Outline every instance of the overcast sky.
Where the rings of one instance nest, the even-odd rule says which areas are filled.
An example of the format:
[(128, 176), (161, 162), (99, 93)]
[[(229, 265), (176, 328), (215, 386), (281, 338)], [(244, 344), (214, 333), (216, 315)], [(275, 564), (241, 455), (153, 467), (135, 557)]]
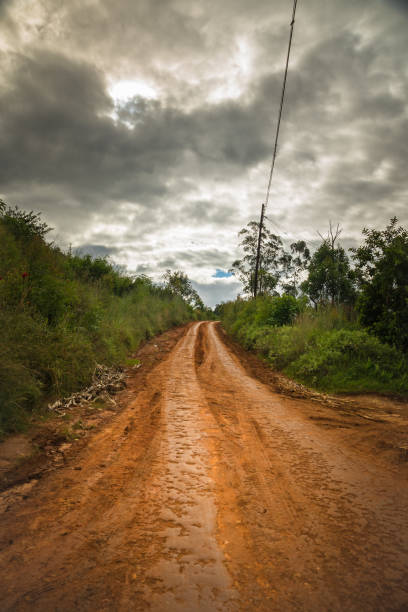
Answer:
[[(265, 194), (272, 151), (292, 7), (292, 0), (43, 0), (0, 0), (0, 195), (11, 205), (43, 212), (57, 243), (99, 255), (109, 255), (115, 262), (158, 279), (166, 268), (185, 270), (209, 305), (236, 295), (240, 285), (224, 275), (237, 255), (237, 232), (251, 219), (257, 218)], [(272, 231), (279, 231), (286, 241), (302, 238), (315, 242), (317, 230), (324, 233), (330, 220), (341, 223), (346, 246), (359, 238), (363, 226), (382, 228), (393, 214), (408, 225), (408, 103), (408, 0), (299, 0), (279, 150), (268, 213)]]

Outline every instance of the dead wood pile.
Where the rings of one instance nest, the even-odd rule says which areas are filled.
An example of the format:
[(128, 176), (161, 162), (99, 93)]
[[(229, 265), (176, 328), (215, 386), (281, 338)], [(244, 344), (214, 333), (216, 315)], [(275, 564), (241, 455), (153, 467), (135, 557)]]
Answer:
[(103, 394), (113, 395), (126, 387), (126, 376), (122, 368), (116, 367), (109, 367), (100, 364), (96, 364), (92, 380), (92, 384), (88, 387), (65, 398), (60, 399), (53, 403), (48, 405), (49, 410), (59, 413), (68, 410), (85, 402), (91, 402), (95, 400)]

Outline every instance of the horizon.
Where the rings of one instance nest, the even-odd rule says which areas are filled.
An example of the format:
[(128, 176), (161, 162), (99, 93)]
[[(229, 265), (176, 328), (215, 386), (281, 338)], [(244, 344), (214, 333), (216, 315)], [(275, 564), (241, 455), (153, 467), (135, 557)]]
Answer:
[[(257, 220), (265, 195), (272, 152), (292, 8), (284, 1), (246, 3), (229, 0), (221, 6), (212, 1), (195, 6), (183, 0), (161, 2), (124, 0), (114, 5), (105, 0), (56, 7), (52, 0), (34, 1), (28, 12), (22, 0), (0, 1), (2, 72), (0, 91), (2, 122), (0, 195), (8, 205), (41, 212), (46, 223), (55, 228), (51, 236), (61, 247), (105, 257), (134, 274), (145, 274), (158, 281), (167, 268), (184, 270), (207, 305), (235, 298), (242, 285), (227, 272), (239, 254), (237, 232), (251, 220)], [(317, 245), (317, 232), (325, 233), (330, 219), (343, 227), (341, 241), (347, 248), (359, 242), (363, 226), (382, 229), (393, 215), (404, 225), (408, 224), (406, 162), (408, 151), (408, 71), (405, 60), (408, 38), (408, 4), (398, 0), (349, 1), (341, 2), (315, 0), (298, 5), (277, 161), (268, 212), (271, 230), (281, 235), (286, 244), (300, 238)]]

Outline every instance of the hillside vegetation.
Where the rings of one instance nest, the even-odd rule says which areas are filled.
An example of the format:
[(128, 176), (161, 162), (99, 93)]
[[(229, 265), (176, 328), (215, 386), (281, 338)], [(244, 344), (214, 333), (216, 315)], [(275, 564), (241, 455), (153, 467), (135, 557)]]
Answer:
[(392, 392), (402, 394), (408, 394), (408, 360), (402, 351), (381, 341), (360, 325), (355, 310), (337, 306), (322, 306), (316, 310), (306, 306), (304, 300), (288, 296), (262, 296), (254, 300), (239, 300), (225, 304), (219, 310), (224, 326), (228, 332), (246, 348), (256, 350), (275, 368), (298, 381), (322, 391), (339, 393), (356, 392)]
[[(408, 231), (398, 225), (395, 217), (383, 231), (363, 229), (364, 243), (352, 251), (351, 262), (345, 250), (336, 242), (341, 232), (330, 227), (329, 233), (312, 255), (303, 241), (294, 242), (287, 253), (279, 237), (265, 230), (263, 236), (268, 255), (262, 258), (260, 295), (219, 305), (216, 310), (227, 331), (247, 348), (254, 349), (260, 353), (275, 367), (298, 381), (320, 390), (331, 392), (390, 392), (408, 395)], [(253, 284), (258, 225), (254, 222), (241, 232), (244, 257), (233, 264), (232, 271), (241, 278), (246, 293), (253, 293)]]
[(168, 286), (164, 288), (156, 285), (147, 276), (131, 277), (118, 272), (106, 259), (64, 253), (56, 246), (47, 242), (46, 237), (49, 229), (37, 214), (9, 208), (0, 203), (0, 437), (7, 432), (20, 430), (24, 426), (32, 412), (54, 397), (66, 395), (89, 383), (96, 363), (119, 364), (146, 339), (171, 327), (196, 318), (200, 315), (189, 303)]

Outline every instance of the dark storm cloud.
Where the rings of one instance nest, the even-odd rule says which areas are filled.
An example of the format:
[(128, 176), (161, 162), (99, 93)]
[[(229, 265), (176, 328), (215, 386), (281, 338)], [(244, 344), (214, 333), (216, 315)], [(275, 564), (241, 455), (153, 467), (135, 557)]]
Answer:
[(408, 15), (408, 4), (406, 0), (383, 0), (385, 3), (400, 10)]
[(134, 100), (119, 110), (119, 117), (133, 124), (132, 130), (108, 115), (113, 111), (112, 100), (107, 96), (103, 76), (89, 65), (71, 60), (55, 53), (36, 52), (30, 57), (16, 57), (11, 88), (2, 92), (0, 103), (2, 136), (0, 145), (1, 181), (3, 188), (25, 182), (40, 184), (58, 184), (65, 192), (93, 207), (102, 205), (101, 197), (123, 199), (136, 198), (140, 201), (147, 203), (166, 194), (165, 182), (176, 166), (183, 164), (183, 171), (188, 173), (188, 154), (193, 155), (200, 162), (200, 171), (213, 173), (223, 164), (222, 174), (231, 172), (231, 167), (245, 168), (263, 159), (269, 150), (270, 143), (263, 133), (259, 116), (254, 111), (254, 106), (242, 106), (234, 101), (189, 112), (141, 100)]
[(116, 124), (107, 114), (113, 109), (111, 100), (106, 93), (102, 76), (89, 65), (72, 61), (55, 53), (36, 52), (32, 57), (17, 58), (12, 89), (3, 93), (0, 100), (2, 137), (0, 146), (1, 180), (3, 185), (14, 184), (22, 181), (40, 184), (57, 184), (76, 198), (101, 203), (100, 197), (121, 197), (127, 195), (125, 185), (129, 191), (136, 186), (133, 172), (138, 171), (137, 186), (139, 195), (146, 193), (160, 195), (164, 189), (151, 179), (151, 167), (148, 159), (142, 159), (142, 147), (125, 126)]
[[(228, 269), (236, 253), (237, 230), (256, 214), (264, 195), (273, 142), (290, 17), (286, 0), (229, 0), (192, 3), (187, 0), (132, 0), (58, 3), (48, 0), (33, 2), (27, 12), (22, 2), (0, 2), (0, 14), (7, 7), (7, 16), (2, 21), (5, 45), (1, 46), (4, 69), (0, 83), (0, 195), (13, 204), (44, 210), (47, 219), (68, 241), (102, 254), (103, 250), (152, 272), (164, 267), (184, 267), (209, 280), (215, 268)], [(408, 42), (406, 23), (407, 3), (396, 0), (310, 1), (299, 6), (269, 217), (283, 229), (285, 241), (304, 233), (314, 236), (316, 228), (324, 232), (328, 218), (345, 225), (345, 239), (350, 241), (363, 224), (382, 224), (392, 209), (406, 222), (406, 166), (408, 138), (406, 51)], [(112, 100), (112, 85), (123, 79), (142, 80), (155, 91), (151, 100), (140, 95), (126, 100)], [(221, 291), (223, 285), (202, 282), (204, 292)], [(206, 246), (198, 246), (196, 233)]]
[[(166, 184), (168, 177), (182, 167), (184, 173), (194, 175), (199, 164), (200, 174), (220, 179), (233, 176), (269, 158), (273, 131), (268, 129), (278, 101), (281, 74), (267, 75), (253, 90), (251, 102), (228, 101), (214, 105), (204, 104), (190, 112), (163, 103), (136, 98), (116, 110), (120, 121), (112, 119), (113, 103), (107, 93), (103, 75), (89, 64), (72, 60), (56, 53), (37, 51), (28, 56), (15, 58), (11, 89), (3, 92), (0, 102), (2, 135), (0, 148), (1, 178), (3, 189), (25, 183), (58, 185), (75, 200), (97, 210), (103, 207), (107, 200), (136, 200), (145, 204), (152, 204), (171, 194)], [(348, 130), (359, 118), (370, 117), (371, 124), (389, 119), (395, 121), (404, 114), (405, 102), (389, 91), (390, 74), (369, 71), (376, 55), (374, 46), (361, 48), (358, 36), (346, 32), (314, 47), (291, 73), (289, 89), (291, 95), (285, 113), (288, 142), (291, 126), (295, 126), (298, 141), (302, 132), (307, 140), (307, 157), (317, 157), (321, 151), (313, 149), (315, 134), (332, 121), (331, 106), (336, 106), (336, 134), (341, 134), (340, 119)], [(210, 216), (205, 203), (198, 202), (193, 206), (187, 204), (185, 212), (193, 218)], [(383, 79), (383, 88), (370, 95), (374, 79), (378, 84)], [(223, 221), (226, 212), (219, 208), (219, 222)], [(332, 176), (330, 185), (337, 183)]]
[(80, 254), (88, 254), (95, 257), (108, 257), (112, 255), (116, 255), (121, 249), (114, 247), (108, 247), (104, 245), (98, 244), (84, 244), (76, 247), (75, 251)]

